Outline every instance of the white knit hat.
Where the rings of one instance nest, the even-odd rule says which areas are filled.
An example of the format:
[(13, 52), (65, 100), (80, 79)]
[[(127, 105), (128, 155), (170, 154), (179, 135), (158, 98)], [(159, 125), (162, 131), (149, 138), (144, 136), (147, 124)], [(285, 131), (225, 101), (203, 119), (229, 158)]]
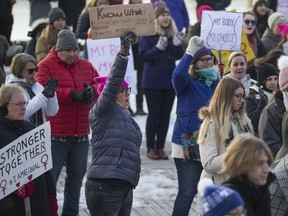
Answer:
[(271, 14), (268, 18), (268, 23), (269, 29), (272, 29), (273, 28), (275, 23), (278, 19), (282, 19), (286, 20), (285, 16), (281, 13), (277, 12), (275, 12)]
[(279, 76), (279, 86), (282, 91), (288, 90), (288, 56), (282, 55), (278, 60), (278, 67), (280, 71)]

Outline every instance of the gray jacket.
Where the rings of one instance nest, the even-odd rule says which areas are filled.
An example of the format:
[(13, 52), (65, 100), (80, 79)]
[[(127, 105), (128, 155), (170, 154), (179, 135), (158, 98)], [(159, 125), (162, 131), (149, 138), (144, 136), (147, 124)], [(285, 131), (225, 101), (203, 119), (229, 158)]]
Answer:
[(138, 125), (130, 115), (129, 112), (116, 103), (117, 96), (124, 78), (128, 61), (122, 58), (117, 55), (106, 84), (103, 91), (94, 106), (90, 112), (90, 122), (92, 130), (92, 162), (87, 174), (87, 178), (92, 179), (117, 179), (126, 181), (136, 187), (138, 183), (141, 169), (140, 150), (142, 139), (142, 134)]

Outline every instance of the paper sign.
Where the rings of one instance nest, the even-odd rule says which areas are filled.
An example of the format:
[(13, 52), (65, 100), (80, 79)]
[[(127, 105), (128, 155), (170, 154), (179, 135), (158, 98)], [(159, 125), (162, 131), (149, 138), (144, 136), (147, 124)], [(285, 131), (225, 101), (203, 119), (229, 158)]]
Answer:
[(13, 192), (25, 184), (51, 169), (52, 168), (51, 145), (51, 134), (50, 123), (46, 121), (46, 123), (23, 135), (0, 150), (0, 200)]
[[(120, 44), (120, 39), (118, 38), (110, 38), (112, 39), (107, 39), (95, 40), (87, 39), (86, 41), (87, 47), (88, 59), (92, 64), (99, 74), (101, 76), (108, 75), (110, 72), (116, 56), (119, 50)], [(136, 72), (134, 69), (132, 50), (130, 48), (130, 54), (128, 58), (129, 58), (125, 79), (129, 84), (129, 86), (131, 86), (133, 94), (137, 94), (136, 81)]]
[(221, 50), (240, 50), (242, 29), (243, 15), (242, 13), (223, 12), (215, 11), (205, 11), (205, 9), (202, 13), (201, 30), (201, 37), (204, 41), (205, 46), (210, 49)]
[(154, 35), (155, 33), (155, 20), (152, 6), (151, 2), (147, 4), (118, 5), (112, 6), (96, 7), (89, 9), (90, 24), (92, 39), (112, 38), (119, 37), (123, 32), (128, 31), (133, 31), (137, 36)]

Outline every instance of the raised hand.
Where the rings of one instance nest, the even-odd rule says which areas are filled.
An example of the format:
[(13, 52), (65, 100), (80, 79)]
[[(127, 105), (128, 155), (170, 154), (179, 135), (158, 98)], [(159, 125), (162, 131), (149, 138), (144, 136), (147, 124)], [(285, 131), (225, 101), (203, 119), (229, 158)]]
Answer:
[(195, 54), (195, 53), (202, 48), (204, 44), (204, 40), (197, 36), (194, 36), (190, 38), (188, 46), (186, 50), (186, 52), (187, 54), (192, 56), (193, 58)]
[(49, 80), (47, 81), (43, 91), (42, 92), (43, 95), (48, 98), (51, 98), (55, 96), (55, 92), (58, 86), (58, 80), (56, 79), (49, 78), (51, 79), (47, 79)]
[(163, 51), (167, 48), (168, 44), (168, 40), (166, 36), (160, 36), (158, 41), (156, 45), (157, 48)]
[(128, 56), (129, 54), (129, 52), (131, 44), (135, 44), (136, 43), (138, 39), (137, 35), (134, 32), (128, 31), (126, 32), (125, 32), (120, 36), (121, 42), (121, 44), (119, 54), (123, 56)]

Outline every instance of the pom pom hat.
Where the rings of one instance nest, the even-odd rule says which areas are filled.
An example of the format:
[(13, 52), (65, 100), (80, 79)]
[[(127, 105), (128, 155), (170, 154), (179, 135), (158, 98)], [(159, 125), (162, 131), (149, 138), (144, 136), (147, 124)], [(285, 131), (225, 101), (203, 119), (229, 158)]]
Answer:
[[(94, 82), (99, 84), (98, 85), (97, 92), (99, 96), (102, 92), (107, 81), (108, 77), (109, 76), (101, 76), (94, 78)], [(123, 89), (128, 88), (129, 84), (124, 80), (121, 85), (121, 89)]]
[(282, 36), (282, 39), (286, 39), (286, 37), (288, 33), (288, 24), (279, 24), (278, 26)]
[(278, 67), (280, 71), (279, 76), (279, 86), (282, 91), (287, 91), (288, 89), (288, 56), (286, 56), (282, 55), (278, 60)]

